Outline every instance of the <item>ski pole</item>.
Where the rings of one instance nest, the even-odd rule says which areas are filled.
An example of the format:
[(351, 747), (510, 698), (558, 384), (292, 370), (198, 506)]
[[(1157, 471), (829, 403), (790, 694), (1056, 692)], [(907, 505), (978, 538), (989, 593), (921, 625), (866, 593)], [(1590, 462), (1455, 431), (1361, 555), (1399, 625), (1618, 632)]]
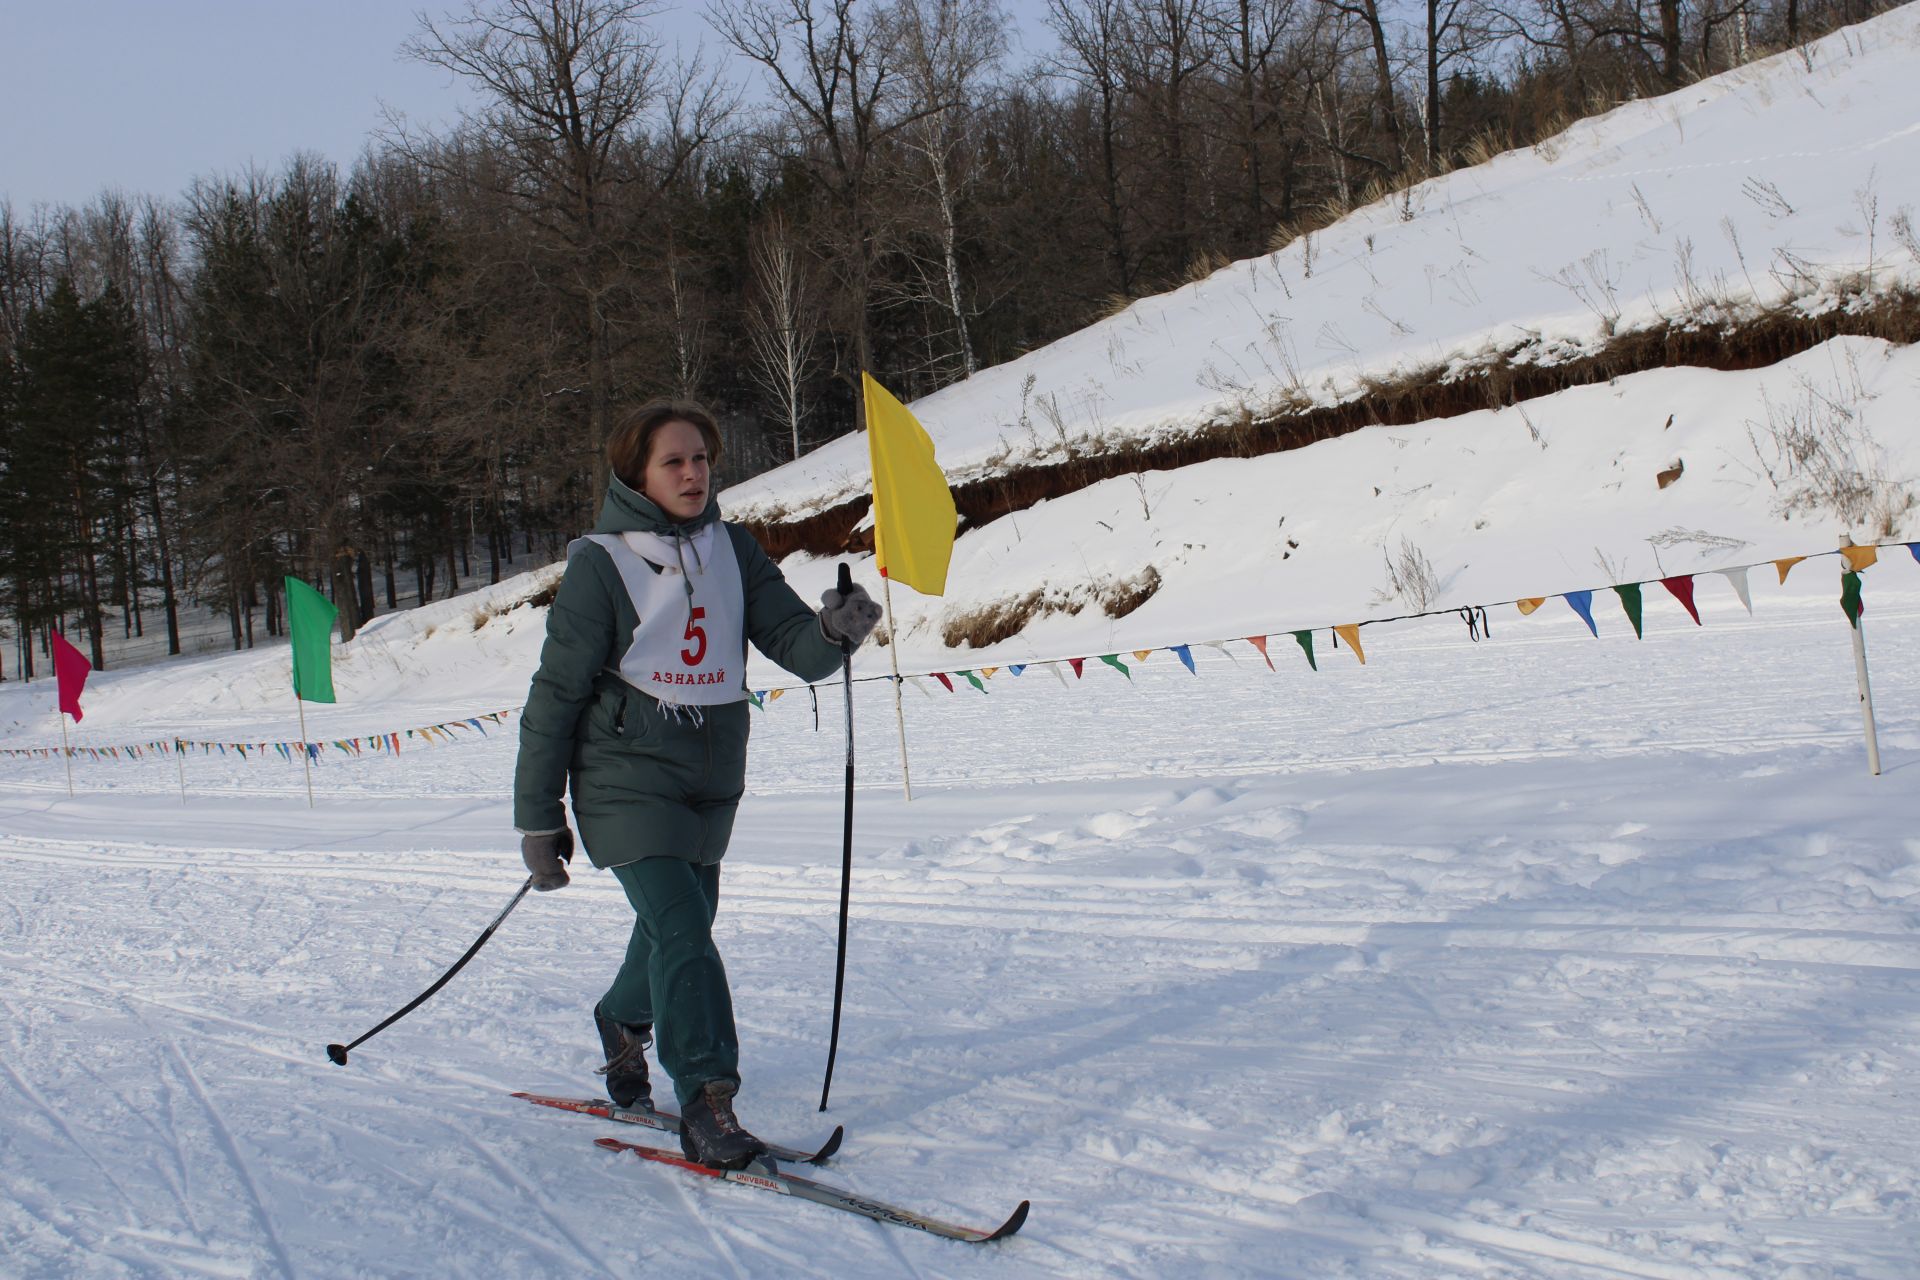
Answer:
[[(819, 1110), (823, 1112), (827, 1109), (841, 1019), (849, 915), (855, 766), (851, 677), (852, 644), (842, 640), (843, 677), (846, 705), (847, 751), (846, 756), (842, 875), (834, 999), (829, 1049)], [(844, 598), (853, 589), (849, 565), (843, 562), (839, 566), (837, 589)]]
[(506, 917), (516, 907), (532, 886), (534, 877), (530, 874), (516, 894), (479, 936), (473, 944), (446, 973), (404, 1007), (347, 1045), (333, 1043), (326, 1046), (327, 1055), (337, 1065), (346, 1065), (348, 1052), (413, 1011), (438, 991), (464, 967), (483, 946)]

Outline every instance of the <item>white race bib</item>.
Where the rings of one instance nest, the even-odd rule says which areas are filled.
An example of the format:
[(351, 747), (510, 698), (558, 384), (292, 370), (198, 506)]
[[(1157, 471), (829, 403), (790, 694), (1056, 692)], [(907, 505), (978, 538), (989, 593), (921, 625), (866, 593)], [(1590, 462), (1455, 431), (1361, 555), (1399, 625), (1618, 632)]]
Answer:
[(616, 671), (622, 679), (667, 704), (717, 705), (745, 699), (744, 586), (731, 538), (715, 520), (687, 538), (673, 539), (650, 533), (590, 534), (583, 538), (606, 549), (619, 573), (640, 620)]

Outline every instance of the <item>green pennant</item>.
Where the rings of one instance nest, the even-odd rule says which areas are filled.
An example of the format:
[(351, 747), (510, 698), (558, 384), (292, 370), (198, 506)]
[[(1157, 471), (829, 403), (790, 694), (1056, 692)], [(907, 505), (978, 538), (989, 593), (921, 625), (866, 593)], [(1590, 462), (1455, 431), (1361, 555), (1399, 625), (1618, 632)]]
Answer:
[(1312, 634), (1310, 630), (1300, 630), (1292, 633), (1294, 638), (1302, 649), (1312, 669), (1317, 671), (1317, 661), (1315, 660)]
[(987, 691), (982, 680), (969, 670), (961, 670), (956, 673), (964, 676), (971, 685), (985, 694)]
[(337, 610), (322, 594), (300, 579), (288, 575), (285, 580), (292, 645), (292, 680), (297, 699), (334, 704), (336, 699), (331, 680), (331, 638)]
[(1643, 638), (1642, 624), (1643, 604), (1641, 586), (1638, 582), (1621, 585), (1617, 585), (1613, 588), (1622, 600), (1624, 609), (1634, 629), (1637, 638)]
[(1841, 606), (1852, 627), (1858, 629), (1863, 607), (1861, 575), (1857, 572), (1849, 570), (1842, 574), (1842, 585)]
[(1113, 667), (1127, 677), (1131, 678), (1130, 670), (1119, 658), (1117, 654), (1101, 655), (1101, 661)]

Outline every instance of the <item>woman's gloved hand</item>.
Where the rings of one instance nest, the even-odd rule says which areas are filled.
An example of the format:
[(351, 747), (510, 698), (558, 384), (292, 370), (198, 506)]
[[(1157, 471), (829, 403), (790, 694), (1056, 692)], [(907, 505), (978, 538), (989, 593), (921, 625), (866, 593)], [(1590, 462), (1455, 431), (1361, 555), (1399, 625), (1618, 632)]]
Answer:
[(822, 594), (822, 607), (818, 615), (823, 634), (831, 642), (853, 648), (859, 647), (873, 631), (884, 612), (863, 587), (855, 584), (845, 593), (831, 588)]
[(533, 878), (533, 888), (537, 891), (548, 891), (564, 887), (570, 882), (565, 865), (573, 855), (574, 843), (570, 830), (564, 827), (556, 831), (522, 835), (522, 859)]

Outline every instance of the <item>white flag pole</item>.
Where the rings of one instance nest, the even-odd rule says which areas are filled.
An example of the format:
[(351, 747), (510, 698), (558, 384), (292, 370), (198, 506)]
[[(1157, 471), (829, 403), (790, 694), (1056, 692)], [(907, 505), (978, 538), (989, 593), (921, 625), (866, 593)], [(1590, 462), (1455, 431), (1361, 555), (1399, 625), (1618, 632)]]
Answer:
[(179, 775), (179, 780), (183, 804), (187, 803), (187, 795), (184, 777), (184, 743), (182, 739), (176, 738), (175, 751)]
[[(907, 742), (904, 725), (898, 655), (899, 634), (895, 625), (891, 599), (890, 578), (883, 574), (882, 578), (888, 629), (888, 648), (893, 674), (892, 684), (893, 688), (901, 758), (903, 786), (905, 798), (908, 802), (912, 800)], [(877, 544), (877, 527), (876, 523), (876, 548)]]
[(296, 703), (299, 708), (300, 724), (300, 747), (306, 774), (306, 783), (310, 809), (314, 807), (314, 800), (311, 782), (311, 756), (306, 739), (307, 732), (304, 720), (304, 700), (296, 694)]
[[(1852, 640), (1858, 693), (1865, 734), (1870, 774), (1878, 777), (1881, 770), (1864, 639), (1864, 599), (1861, 614), (1852, 620)], [(1848, 533), (1839, 535), (1839, 547), (1846, 548), (1855, 545)], [(1850, 569), (1850, 563), (1842, 556), (1843, 575)]]
[(71, 760), (72, 760), (72, 750), (69, 743), (67, 728), (67, 718), (65, 712), (56, 712), (61, 724), (63, 741), (63, 756), (66, 762), (66, 770), (67, 782), (70, 798), (74, 795)]

